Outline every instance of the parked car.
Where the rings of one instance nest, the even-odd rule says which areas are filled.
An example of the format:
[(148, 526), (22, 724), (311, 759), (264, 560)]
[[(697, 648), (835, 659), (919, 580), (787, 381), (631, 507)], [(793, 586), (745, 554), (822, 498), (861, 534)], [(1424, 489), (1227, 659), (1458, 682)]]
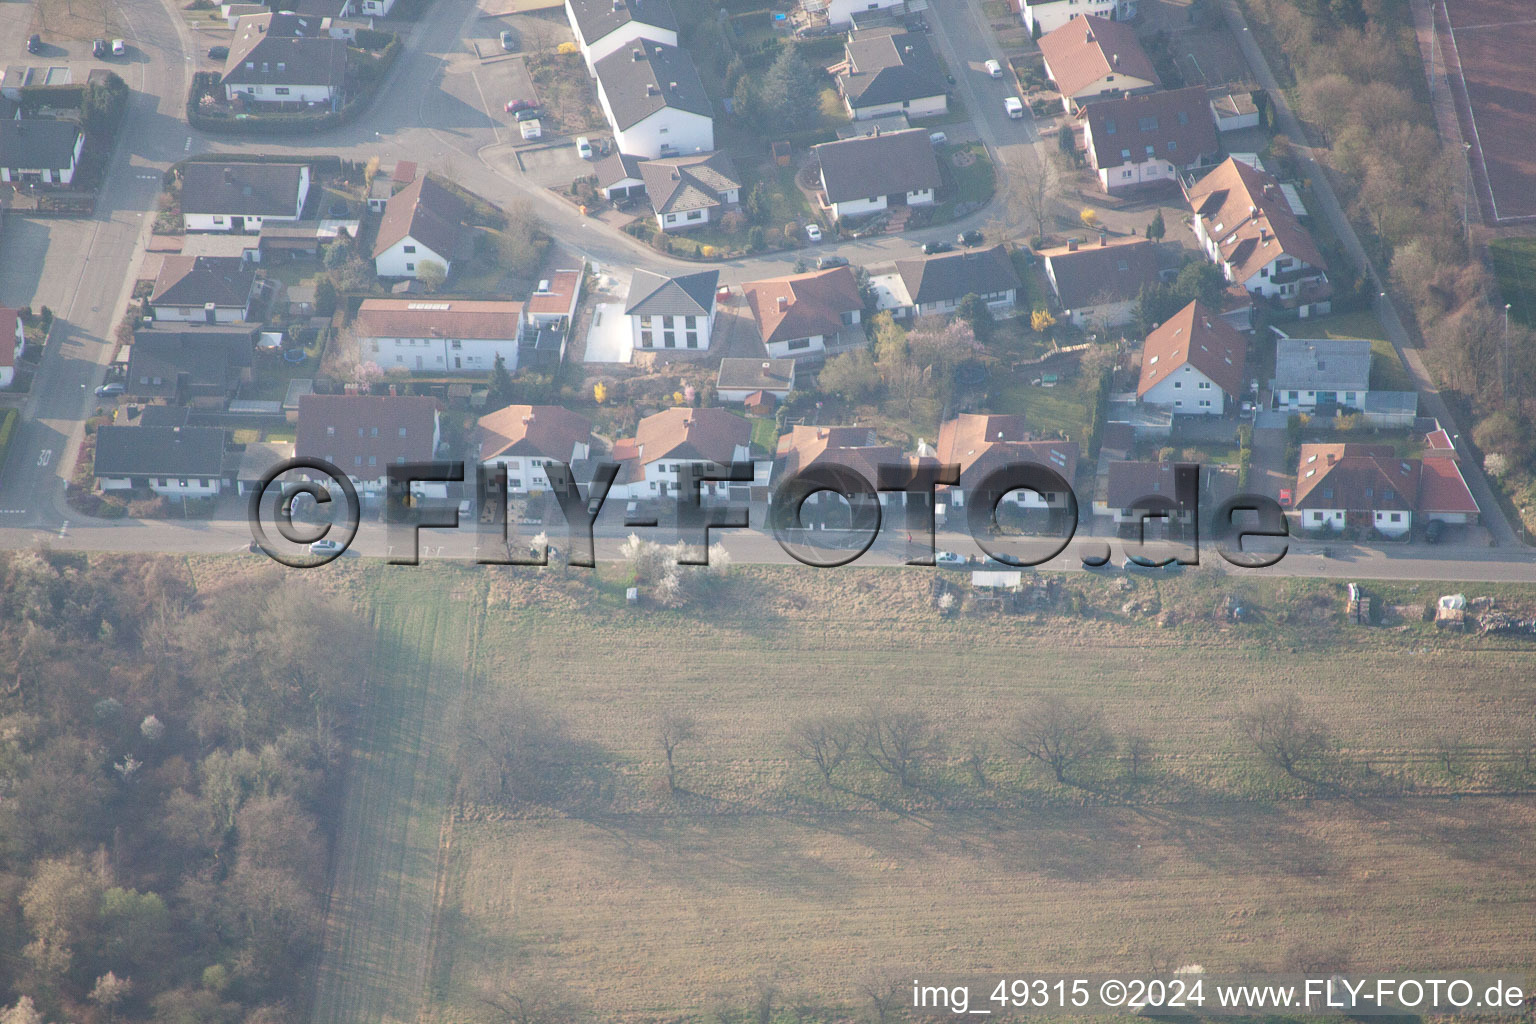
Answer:
[(1427, 543), (1432, 544), (1439, 544), (1444, 538), (1446, 527), (1445, 521), (1434, 519), (1429, 521), (1426, 527), (1424, 536)]
[(929, 139), (930, 143), (934, 146), (941, 146), (947, 144), (947, 135), (941, 131), (930, 132)]
[(39, 34), (32, 34), (29, 38), (27, 44), (27, 52), (31, 54), (37, 54), (41, 52), (42, 46), (42, 41)]
[(499, 38), (500, 45), (504, 52), (512, 52), (514, 48), (513, 36), (510, 30), (501, 30)]
[(92, 52), (94, 57), (101, 58), (107, 54), (108, 50), (108, 42), (104, 39), (95, 39), (92, 45)]
[(846, 257), (835, 255), (826, 255), (817, 258), (817, 270), (823, 270), (846, 266), (850, 263)]
[(120, 57), (126, 55), (126, 44), (124, 39), (114, 39), (112, 42), (112, 55)]
[(525, 140), (534, 140), (540, 138), (542, 134), (542, 129), (540, 121), (537, 118), (521, 121), (520, 126), (521, 137)]
[(592, 160), (594, 156), (593, 149), (587, 136), (581, 136), (576, 139), (576, 149), (580, 158), (584, 160)]
[(222, 61), (228, 59), (229, 55), (229, 48), (226, 46), (214, 46), (209, 49), (208, 56), (210, 59)]
[(940, 551), (935, 554), (935, 566), (942, 568), (960, 569), (966, 567), (968, 563), (966, 558), (956, 553), (949, 551)]
[(320, 538), (309, 545), (309, 553), (318, 556), (327, 556), (337, 554), (343, 550), (343, 545), (338, 541), (328, 538)]
[(949, 243), (941, 241), (932, 241), (924, 243), (921, 247), (921, 253), (930, 255), (950, 252), (954, 250), (954, 246)]
[(806, 236), (809, 241), (813, 243), (819, 243), (824, 239), (819, 225), (815, 224), (808, 224), (805, 229)]
[(515, 119), (520, 121), (536, 120), (541, 116), (541, 112), (539, 108), (536, 104), (530, 104), (515, 111)]
[(989, 59), (984, 63), (984, 67), (989, 76), (993, 78), (999, 78), (1003, 77), (1003, 72), (1002, 67), (999, 61), (995, 59)]
[(972, 247), (981, 245), (984, 240), (984, 235), (980, 230), (974, 229), (961, 232), (957, 237), (957, 243), (962, 246)]
[(512, 99), (507, 102), (504, 110), (508, 113), (516, 113), (519, 111), (532, 109), (536, 108), (537, 104), (531, 100), (523, 99)]
[(97, 397), (114, 397), (122, 395), (126, 389), (123, 383), (106, 383), (99, 386), (94, 390)]
[(1024, 107), (1020, 98), (1015, 96), (1011, 96), (1004, 99), (1004, 109), (1010, 119), (1022, 119), (1024, 116)]

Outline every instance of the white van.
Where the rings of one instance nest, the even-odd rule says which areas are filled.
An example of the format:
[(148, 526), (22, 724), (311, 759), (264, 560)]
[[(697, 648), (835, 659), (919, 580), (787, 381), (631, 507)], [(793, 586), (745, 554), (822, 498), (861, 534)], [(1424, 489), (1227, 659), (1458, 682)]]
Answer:
[(534, 140), (540, 138), (542, 134), (541, 124), (538, 118), (519, 122), (521, 135), (524, 140)]
[(1008, 116), (1013, 119), (1020, 119), (1024, 117), (1025, 110), (1022, 102), (1020, 98), (1015, 96), (1005, 97), (1004, 104), (1005, 110)]

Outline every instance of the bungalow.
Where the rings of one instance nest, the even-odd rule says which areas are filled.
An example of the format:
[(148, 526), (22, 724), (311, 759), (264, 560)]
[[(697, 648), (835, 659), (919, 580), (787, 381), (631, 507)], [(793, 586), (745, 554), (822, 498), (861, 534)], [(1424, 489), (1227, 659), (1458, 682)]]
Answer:
[(624, 201), (645, 194), (645, 184), (640, 172), (641, 157), (615, 151), (597, 161), (594, 167), (598, 191), (609, 201)]
[(525, 315), (529, 324), (539, 326), (556, 326), (566, 330), (574, 320), (581, 293), (585, 272), (585, 264), (578, 269), (558, 269), (550, 273), (548, 277), (540, 279), (525, 306)]
[(1022, 283), (1006, 249), (999, 245), (990, 248), (895, 261), (896, 273), (888, 283), (892, 313), (897, 316), (943, 314), (952, 313), (967, 294), (980, 296), (994, 314), (1014, 309)]
[(712, 270), (671, 278), (639, 268), (632, 278), (624, 312), (630, 321), (633, 335), (633, 348), (638, 351), (672, 351), (702, 354), (709, 349), (716, 310), (716, 287), (720, 272)]
[(510, 373), (518, 367), (520, 337), (524, 328), (524, 303), (504, 300), (426, 300), (370, 298), (363, 301), (351, 326), (363, 357), (385, 370), (398, 366), (414, 372), (488, 374), (500, 356)]
[(947, 90), (943, 71), (925, 35), (907, 32), (893, 27), (883, 27), (854, 33), (845, 44), (845, 62), (837, 77), (838, 88), (849, 116), (855, 120), (865, 120), (893, 114), (904, 114), (909, 117), (927, 117), (947, 112)]
[[(865, 427), (849, 426), (822, 426), (799, 424), (779, 437), (774, 464), (774, 482), (790, 479), (813, 467), (835, 466), (854, 471), (873, 488), (878, 487), (880, 467), (911, 468), (916, 460), (895, 444), (879, 444), (874, 430)], [(901, 505), (904, 499), (900, 492), (880, 491), (877, 498), (881, 506)], [(809, 495), (807, 503), (814, 507), (829, 499), (826, 491)]]
[(1478, 522), (1480, 510), (1467, 485), (1459, 466), (1459, 457), (1447, 432), (1438, 426), (1426, 436), (1420, 471), (1419, 513), (1430, 520), (1459, 525), (1474, 524)]
[(737, 357), (729, 357), (721, 360), (716, 383), (716, 396), (721, 402), (746, 403), (754, 399), (770, 398), (779, 403), (795, 388), (796, 362), (792, 359), (764, 359)]
[(377, 233), (373, 253), (377, 275), (388, 278), (417, 278), (422, 264), (430, 261), (438, 263), (447, 272), (466, 244), (467, 234), (463, 225), (468, 213), (467, 205), (430, 175), (422, 175), (388, 199)]
[(851, 268), (844, 266), (826, 270), (745, 283), (743, 293), (754, 317), (767, 352), (771, 357), (800, 359), (824, 357), (825, 353), (864, 343), (863, 331), (849, 331), (860, 323), (863, 306), (857, 283)]
[(1143, 350), (1137, 397), (1144, 404), (1164, 407), (1175, 413), (1218, 416), (1226, 413), (1229, 402), (1235, 402), (1243, 391), (1246, 341), (1237, 330), (1197, 302), (1192, 302), (1147, 336)]
[(9, 388), (15, 381), (15, 376), (18, 358), (25, 352), (25, 334), (19, 311), (15, 309), (0, 307), (0, 389)]
[(77, 124), (71, 121), (20, 118), (0, 120), (0, 182), (19, 184), (71, 184), (83, 147), (84, 137)]
[(250, 380), (256, 328), (196, 325), (173, 328), (148, 328), (136, 331), (129, 352), (124, 394), (134, 401), (224, 409), (237, 393), (241, 384)]
[[(747, 419), (722, 409), (674, 407), (641, 419), (635, 437), (617, 440), (611, 455), (621, 468), (610, 496), (630, 499), (665, 498), (676, 493), (682, 465), (689, 463), (718, 471), (730, 462), (755, 461), (753, 485), (767, 486), (771, 470), (771, 460), (754, 460), (751, 445), (752, 426)], [(700, 494), (746, 501), (751, 484), (720, 482), (700, 485)]]
[(590, 73), (595, 74), (598, 61), (635, 43), (648, 40), (667, 44), (674, 47), (678, 45), (678, 22), (669, 0), (565, 0), (565, 11), (577, 43), (586, 61)]
[(1176, 183), (1182, 172), (1212, 164), (1221, 147), (1204, 86), (1195, 87), (1098, 101), (1087, 106), (1079, 115), (1084, 124), (1084, 142), (1088, 161), (1097, 173), (1101, 187), (1110, 193), (1149, 183)]
[(182, 171), (181, 206), (187, 232), (259, 232), (266, 222), (296, 222), (302, 215), (311, 182), (310, 166), (306, 164), (241, 162), (215, 163), (197, 161), (185, 164)]
[(240, 99), (248, 103), (322, 105), (338, 110), (343, 100), (347, 65), (346, 42), (323, 34), (317, 36), (286, 34), (296, 24), (282, 19), (295, 16), (267, 14), (240, 17), (220, 81), (229, 103)]
[(156, 321), (231, 323), (249, 319), (252, 305), (258, 291), (257, 273), (246, 260), (235, 257), (201, 257), (169, 254), (164, 256), (148, 302)]
[(655, 215), (658, 228), (664, 232), (690, 229), (703, 226), (718, 218), (728, 208), (739, 202), (740, 177), (731, 158), (725, 152), (642, 161), (637, 166)]
[(544, 468), (548, 462), (562, 462), (570, 465), (589, 458), (595, 442), (591, 421), (579, 414), (557, 406), (511, 405), (481, 417), (478, 421), (474, 441), (478, 459), (483, 465), (504, 467), (507, 472), (509, 493), (523, 494), (548, 490), (550, 485)]
[(1275, 375), (1270, 384), (1274, 409), (1289, 412), (1314, 411), (1319, 405), (1364, 411), (1370, 388), (1370, 375), (1372, 359), (1371, 341), (1358, 339), (1302, 339), (1280, 338), (1276, 344)]
[[(1178, 463), (1116, 460), (1108, 463), (1101, 497), (1096, 498), (1093, 508), (1095, 515), (1110, 515), (1117, 525), (1142, 522), (1143, 511), (1148, 509), (1149, 499), (1165, 497), (1177, 505), (1176, 470)], [(1171, 517), (1177, 524), (1188, 525), (1193, 522), (1195, 511), (1191, 509), (1173, 513)]]
[(1371, 527), (1391, 538), (1404, 536), (1411, 530), (1420, 484), (1421, 467), (1420, 460), (1399, 458), (1391, 445), (1348, 444), (1305, 444), (1301, 446), (1293, 510), (1299, 525), (1306, 530), (1343, 530), (1346, 526)]
[(926, 206), (935, 203), (935, 194), (943, 181), (927, 130), (909, 129), (900, 131), (862, 136), (820, 144), (812, 148), (820, 165), (820, 178), (825, 204), (835, 220), (878, 213), (892, 206)]
[(93, 473), (98, 487), (105, 491), (146, 488), (168, 499), (213, 498), (221, 492), (225, 468), (228, 436), (223, 428), (175, 426), (108, 426), (96, 430)]
[(1066, 316), (1077, 326), (1102, 323), (1107, 329), (1130, 323), (1141, 289), (1159, 282), (1159, 265), (1156, 245), (1147, 239), (1134, 239), (1112, 243), (1102, 238), (1098, 245), (1082, 246), (1071, 240), (1067, 246), (1042, 252), (1043, 265), (1048, 279)]
[(1209, 258), (1221, 267), (1226, 278), (1254, 295), (1272, 300), (1304, 317), (1326, 313), (1331, 307), (1331, 291), (1322, 254), (1289, 205), (1279, 183), (1267, 173), (1231, 157), (1184, 191), (1194, 215), (1192, 228)]
[(594, 62), (599, 103), (614, 133), (615, 150), (650, 159), (714, 151), (712, 106), (690, 55), (674, 45), (650, 40), (639, 40)]
[(1070, 114), (1076, 106), (1115, 96), (1158, 90), (1161, 84), (1152, 62), (1139, 43), (1135, 30), (1128, 24), (1095, 16), (1080, 14), (1061, 27), (1041, 36), (1038, 43), (1043, 59), (1046, 76), (1054, 83), (1061, 96), (1064, 109)]
[[(1032, 439), (1022, 415), (964, 413), (941, 425), (935, 453), (940, 464), (960, 466), (959, 485), (938, 488), (938, 499), (952, 509), (964, 509), (968, 495), (973, 495), (988, 476), (1003, 466), (1026, 463), (1041, 465), (1056, 472), (1070, 485), (1076, 472), (1079, 447), (1074, 441)], [(1003, 500), (1024, 509), (1065, 509), (1069, 500), (1066, 492), (1050, 491), (1040, 494), (1025, 490), (1015, 490), (1003, 496)]]
[(1035, 40), (1064, 26), (1076, 16), (1081, 14), (1121, 21), (1131, 21), (1136, 15), (1136, 0), (1021, 0), (1021, 17)]
[[(361, 496), (372, 501), (386, 496), (388, 466), (428, 462), (436, 457), (441, 438), (438, 405), (434, 399), (417, 396), (323, 395), (310, 393), (299, 397), (295, 449), (296, 457), (323, 459), (349, 475)], [(413, 484), (413, 491), (427, 497), (447, 497), (447, 484)]]

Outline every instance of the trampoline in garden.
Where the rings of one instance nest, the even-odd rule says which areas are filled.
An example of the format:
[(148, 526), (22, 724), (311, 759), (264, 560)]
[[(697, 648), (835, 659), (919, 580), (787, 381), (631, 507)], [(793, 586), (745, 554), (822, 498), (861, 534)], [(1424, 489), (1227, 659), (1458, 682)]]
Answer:
[(303, 349), (296, 348), (287, 350), (283, 354), (283, 359), (290, 364), (297, 365), (303, 363), (308, 357)]

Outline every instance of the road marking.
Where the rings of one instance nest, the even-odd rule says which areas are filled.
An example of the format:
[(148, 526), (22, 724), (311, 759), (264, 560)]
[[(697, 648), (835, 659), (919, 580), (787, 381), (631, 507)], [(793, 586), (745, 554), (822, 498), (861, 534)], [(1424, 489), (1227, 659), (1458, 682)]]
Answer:
[(0, 509), (0, 515), (19, 515), (26, 514), (28, 510), (24, 509)]
[(51, 458), (53, 453), (53, 449), (42, 449), (38, 455), (37, 464), (38, 467), (45, 467), (51, 462)]
[(192, 138), (189, 136), (186, 140), (184, 147), (184, 151), (190, 151), (191, 146), (192, 142)]
[(67, 536), (70, 523), (70, 520), (65, 520), (61, 525), (58, 532), (58, 536), (62, 538)]

